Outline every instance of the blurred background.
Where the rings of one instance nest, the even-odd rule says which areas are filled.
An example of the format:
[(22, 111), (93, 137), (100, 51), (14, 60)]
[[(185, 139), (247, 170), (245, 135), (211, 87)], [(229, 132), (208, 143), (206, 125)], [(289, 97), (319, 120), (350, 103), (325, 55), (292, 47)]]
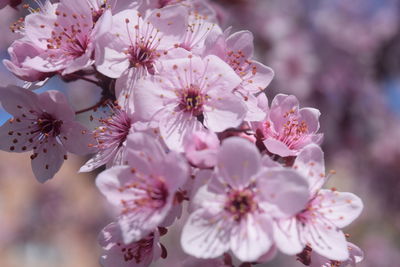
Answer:
[[(323, 146), (328, 168), (337, 171), (328, 184), (342, 191), (353, 192), (363, 199), (365, 207), (361, 217), (345, 230), (350, 236), (349, 240), (363, 249), (366, 257), (359, 266), (372, 267), (393, 267), (400, 261), (400, 60), (400, 0), (217, 0), (211, 2), (217, 10), (223, 28), (233, 25), (233, 31), (248, 30), (253, 31), (257, 59), (275, 70), (275, 78), (266, 91), (270, 100), (278, 93), (295, 94), (303, 105), (321, 109), (321, 130), (325, 135)], [(41, 186), (31, 174), (29, 155), (0, 152), (0, 267), (29, 266), (37, 267), (58, 266), (98, 266), (100, 251), (96, 241), (99, 231), (111, 221), (105, 202), (94, 185), (95, 174), (79, 174), (75, 173), (86, 159), (71, 156), (54, 179)], [(65, 84), (54, 78), (42, 90), (55, 89), (65, 91), (76, 109), (81, 109), (95, 104), (100, 90), (85, 82)], [(8, 26), (24, 14), (25, 10), (6, 7), (0, 11), (0, 58), (8, 58), (7, 47), (19, 36), (8, 31)], [(154, 266), (179, 266), (184, 257), (179, 246), (179, 227), (173, 227), (163, 242), (169, 248), (167, 261), (159, 261)], [(302, 266), (291, 257), (279, 255), (274, 261), (262, 266)], [(1, 64), (0, 76), (1, 84), (20, 83)], [(3, 112), (0, 117), (3, 124), (8, 115)], [(90, 114), (82, 114), (80, 118), (85, 121)]]

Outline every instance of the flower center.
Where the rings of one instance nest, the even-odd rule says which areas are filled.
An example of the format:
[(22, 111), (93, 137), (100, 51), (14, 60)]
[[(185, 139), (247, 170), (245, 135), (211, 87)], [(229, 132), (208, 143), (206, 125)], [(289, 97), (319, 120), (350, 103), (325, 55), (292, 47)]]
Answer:
[(131, 46), (129, 47), (128, 52), (130, 59), (131, 66), (134, 67), (138, 68), (139, 67), (143, 67), (147, 69), (150, 73), (154, 72), (153, 66), (155, 58), (155, 54), (153, 50), (148, 47), (144, 45), (138, 45), (136, 46)]
[(98, 145), (96, 146), (101, 149), (105, 149), (111, 147), (118, 147), (122, 146), (128, 135), (131, 127), (131, 121), (130, 117), (126, 113), (126, 112), (122, 110), (116, 109), (115, 113), (111, 117), (104, 119), (99, 120), (102, 125), (94, 130), (94, 137), (97, 141)]
[(178, 109), (185, 112), (190, 113), (194, 116), (198, 117), (202, 115), (203, 111), (203, 106), (207, 98), (207, 96), (202, 94), (200, 89), (198, 86), (194, 85), (190, 85), (189, 89), (185, 89), (181, 92), (180, 96), (180, 100), (178, 105)]
[(134, 260), (136, 264), (139, 264), (145, 257), (150, 255), (153, 249), (154, 238), (154, 234), (152, 233), (146, 237), (142, 239), (127, 246), (122, 245), (121, 243), (117, 243), (117, 246), (119, 246), (125, 262), (133, 261)]
[[(70, 14), (62, 12), (58, 10), (54, 13), (60, 18), (54, 23), (54, 27), (51, 33), (51, 37), (47, 39), (47, 49), (51, 51), (52, 50), (57, 50), (62, 52), (64, 56), (69, 57), (76, 58), (81, 56), (85, 53), (88, 46), (90, 42), (89, 35), (93, 25), (87, 22), (84, 15), (80, 14)], [(50, 55), (50, 57), (55, 57), (55, 55)], [(45, 25), (41, 25), (40, 27), (45, 27)]]
[(254, 211), (257, 207), (256, 203), (254, 200), (254, 196), (253, 192), (249, 189), (246, 189), (242, 190), (233, 190), (228, 193), (228, 199), (225, 205), (225, 210), (226, 210), (233, 215), (236, 221), (240, 221), (247, 214)]
[(123, 207), (122, 214), (126, 214), (132, 212), (141, 212), (141, 210), (146, 209), (157, 210), (163, 208), (167, 201), (169, 194), (168, 190), (162, 178), (149, 176), (147, 180), (139, 183), (137, 182), (132, 183), (119, 188), (119, 191), (122, 192), (129, 190), (134, 194), (134, 198), (129, 200), (123, 200), (121, 203)]
[(300, 121), (294, 109), (292, 109), (284, 114), (283, 117), (286, 121), (281, 129), (279, 133), (275, 133), (271, 128), (271, 124), (268, 121), (264, 123), (264, 129), (263, 133), (265, 137), (270, 136), (282, 142), (287, 145), (291, 149), (296, 149), (301, 142), (308, 138), (308, 127), (305, 121)]
[(61, 120), (56, 119), (51, 115), (45, 112), (37, 120), (37, 126), (39, 127), (39, 131), (46, 136), (50, 136), (55, 137), (59, 135), (61, 131), (61, 127), (63, 123)]

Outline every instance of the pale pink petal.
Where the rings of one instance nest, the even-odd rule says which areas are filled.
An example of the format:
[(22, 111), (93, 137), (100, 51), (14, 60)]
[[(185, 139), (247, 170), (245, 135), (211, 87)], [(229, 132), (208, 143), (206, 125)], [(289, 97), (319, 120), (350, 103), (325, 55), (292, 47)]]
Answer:
[(40, 104), (42, 109), (48, 113), (54, 116), (58, 119), (66, 121), (70, 121), (74, 119), (75, 114), (68, 102), (68, 101), (65, 95), (59, 91), (54, 90), (50, 90), (38, 95), (39, 100), (39, 104)]
[(253, 34), (249, 31), (241, 31), (234, 33), (227, 38), (226, 41), (228, 49), (234, 51), (240, 51), (244, 54), (245, 58), (243, 59), (248, 59), (252, 57), (253, 55), (253, 48), (254, 50), (253, 42), (253, 38), (254, 40)]
[(314, 224), (310, 223), (306, 225), (306, 229), (307, 233), (305, 237), (307, 241), (311, 246), (314, 251), (321, 255), (333, 260), (342, 261), (349, 259), (349, 252), (347, 246), (347, 242), (345, 236), (342, 231), (336, 228), (332, 225), (327, 225), (318, 223)]
[(243, 102), (246, 106), (247, 110), (246, 117), (243, 119), (246, 121), (262, 121), (266, 116), (266, 112), (264, 112), (264, 110), (259, 107), (259, 104), (257, 98), (251, 94), (244, 96), (244, 102)]
[(162, 42), (160, 42), (159, 49), (168, 49), (172, 47), (174, 42), (178, 43), (184, 35), (187, 29), (186, 26), (187, 17), (188, 13), (185, 7), (177, 5), (169, 6), (162, 9), (154, 10), (149, 16), (147, 20), (149, 22), (162, 33)]
[(230, 246), (233, 253), (240, 261), (245, 262), (253, 262), (269, 251), (273, 243), (271, 233), (265, 230), (272, 228), (271, 222), (263, 217), (249, 214), (245, 219), (241, 220), (239, 224), (231, 230)]
[(16, 117), (20, 116), (30, 110), (35, 111), (41, 110), (37, 102), (38, 96), (34, 93), (28, 90), (15, 86), (9, 86), (7, 87), (0, 87), (0, 101), (3, 108), (9, 113)]
[(273, 138), (268, 138), (263, 141), (263, 142), (266, 147), (268, 150), (270, 152), (274, 154), (278, 155), (282, 157), (292, 156), (296, 155), (296, 152), (290, 149), (287, 145), (280, 141)]
[(288, 111), (294, 110), (297, 112), (299, 107), (299, 103), (296, 97), (292, 95), (291, 95), (280, 94), (276, 95), (272, 101), (270, 111), (269, 117), (272, 122), (274, 127), (275, 127), (276, 131), (280, 132), (283, 128), (285, 123), (286, 123), (286, 119), (284, 116)]
[(257, 93), (264, 90), (270, 83), (272, 80), (274, 76), (274, 71), (270, 68), (256, 61), (252, 61), (250, 66), (249, 67), (248, 74), (243, 77), (242, 76), (243, 81), (242, 86), (249, 92), (253, 93)]
[[(221, 92), (231, 92), (241, 83), (241, 79), (229, 65), (218, 57), (213, 55), (209, 55), (202, 60), (206, 63), (205, 72), (207, 76), (208, 87), (214, 91)], [(207, 93), (210, 93), (207, 88)]]
[(166, 110), (163, 116), (160, 115), (160, 123), (159, 125), (160, 133), (167, 146), (172, 150), (180, 152), (184, 152), (183, 141), (185, 136), (190, 133), (202, 130), (204, 127), (197, 119), (197, 118), (187, 114), (181, 113), (175, 113), (172, 111)]
[(106, 170), (102, 172), (97, 176), (96, 181), (96, 185), (100, 191), (107, 199), (112, 205), (119, 206), (121, 203), (121, 199), (130, 199), (130, 192), (118, 190), (125, 184), (127, 184), (132, 181), (128, 178), (132, 175), (130, 166), (116, 166)]
[(325, 218), (326, 218), (339, 228), (345, 227), (352, 223), (360, 214), (363, 209), (363, 204), (360, 198), (355, 195), (351, 193), (344, 192), (340, 192), (329, 190), (320, 190), (319, 193), (322, 197), (322, 201), (318, 207), (318, 210), (323, 213)]
[(314, 144), (310, 144), (300, 151), (293, 165), (293, 167), (305, 177), (306, 177), (309, 183), (310, 191), (311, 196), (320, 189), (326, 181), (324, 159), (324, 154), (322, 150), (319, 146)]
[(95, 141), (90, 133), (87, 128), (79, 123), (72, 121), (65, 121), (61, 127), (61, 133), (60, 139), (67, 151), (79, 155), (85, 155), (94, 151), (90, 148), (89, 145), (94, 143)]
[(305, 245), (301, 240), (299, 231), (298, 223), (295, 217), (292, 218), (279, 220), (274, 222), (273, 228), (274, 240), (276, 244), (280, 251), (286, 254), (290, 255), (294, 255), (300, 253), (303, 249)]
[(30, 122), (23, 121), (19, 122), (10, 120), (7, 120), (0, 128), (0, 149), (5, 151), (14, 152), (25, 152), (30, 150), (36, 145), (32, 142), (28, 142), (31, 137), (30, 135), (26, 135), (25, 132), (31, 127)]
[(224, 140), (218, 154), (218, 158), (217, 173), (223, 180), (236, 188), (243, 188), (250, 182), (252, 178), (259, 170), (261, 166), (260, 162), (261, 158), (260, 154), (255, 145), (250, 142), (249, 141), (239, 137), (232, 137)]
[[(143, 133), (130, 133), (127, 138), (127, 149), (129, 154), (135, 154), (140, 156), (144, 158), (150, 165), (154, 165), (163, 161), (166, 154), (160, 143), (151, 136), (147, 134)], [(128, 161), (129, 163), (129, 158)]]
[(301, 122), (302, 120), (306, 123), (307, 127), (309, 133), (316, 133), (319, 129), (320, 126), (319, 121), (320, 114), (321, 114), (319, 110), (314, 108), (302, 108), (299, 110), (300, 120)]
[(164, 107), (164, 103), (165, 99), (172, 99), (176, 97), (172, 91), (164, 90), (161, 88), (159, 84), (149, 80), (150, 79), (141, 79), (137, 82), (136, 89), (134, 92), (134, 103), (136, 115), (139, 120), (143, 120), (147, 121), (153, 119), (153, 116)]
[(84, 54), (81, 56), (72, 60), (62, 72), (62, 75), (67, 75), (86, 68), (92, 65), (94, 62), (91, 57), (92, 57), (92, 52), (93, 52), (92, 48), (87, 48), (85, 54)]
[(38, 181), (42, 183), (52, 178), (58, 171), (63, 163), (66, 152), (62, 145), (61, 145), (53, 138), (52, 140), (48, 138), (47, 142), (32, 151), (37, 155), (32, 161), (32, 169), (35, 176)]
[(210, 99), (207, 104), (204, 108), (204, 125), (211, 130), (215, 132), (221, 132), (229, 128), (234, 128), (239, 126), (243, 121), (245, 117), (247, 111), (245, 106), (241, 100), (237, 97), (232, 94), (219, 92), (213, 90), (213, 92), (209, 92)]
[(179, 188), (184, 185), (189, 177), (189, 170), (187, 162), (183, 156), (173, 151), (172, 151), (164, 158), (164, 165), (165, 181), (169, 191), (174, 192)]
[(205, 259), (210, 258), (215, 258), (221, 256), (223, 253), (228, 251), (230, 246), (230, 232), (229, 227), (219, 214), (219, 211), (211, 212), (207, 209), (199, 209), (190, 215), (182, 231), (181, 240), (181, 244), (184, 251), (189, 254), (196, 257)]
[(276, 207), (269, 207), (268, 213), (275, 218), (287, 218), (296, 214), (305, 208), (309, 198), (308, 182), (299, 174), (294, 170), (286, 168), (272, 168), (268, 169), (264, 169), (256, 175), (257, 183), (259, 184), (260, 196), (264, 201), (275, 206)]

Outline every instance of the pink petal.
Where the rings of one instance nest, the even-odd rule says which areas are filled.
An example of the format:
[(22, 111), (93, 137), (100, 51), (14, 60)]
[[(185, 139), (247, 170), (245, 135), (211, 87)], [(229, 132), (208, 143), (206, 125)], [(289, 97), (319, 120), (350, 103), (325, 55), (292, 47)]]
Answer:
[(269, 85), (272, 80), (274, 76), (274, 71), (270, 68), (256, 61), (252, 61), (247, 74), (243, 77), (243, 81), (242, 85), (248, 92), (253, 93), (258, 93), (263, 90)]
[(204, 108), (204, 126), (215, 132), (221, 132), (229, 128), (233, 128), (237, 127), (242, 123), (247, 111), (245, 106), (241, 100), (237, 97), (232, 94), (214, 91), (209, 93), (210, 99), (207, 104)]
[(165, 99), (173, 99), (177, 97), (172, 91), (164, 90), (162, 88), (159, 84), (154, 81), (157, 78), (151, 79), (153, 80), (143, 78), (138, 81), (136, 85), (136, 89), (134, 92), (134, 103), (136, 115), (138, 120), (142, 120), (146, 121), (151, 120), (156, 113), (164, 108), (165, 104), (164, 103)]
[(191, 116), (190, 114), (178, 113), (169, 110), (161, 117), (160, 115), (160, 123), (159, 125), (160, 133), (167, 146), (172, 150), (180, 152), (184, 152), (183, 141), (185, 136), (190, 133), (198, 131), (204, 129), (203, 125), (198, 121), (196, 117)]
[(116, 166), (102, 172), (97, 176), (96, 181), (96, 185), (100, 191), (107, 199), (110, 203), (116, 206), (121, 206), (121, 199), (128, 199), (131, 197), (131, 193), (126, 190), (121, 192), (120, 188), (126, 184), (132, 183), (132, 180), (130, 178), (132, 175), (131, 168), (128, 166)]
[(89, 146), (90, 144), (94, 144), (95, 141), (88, 129), (79, 123), (71, 121), (68, 121), (63, 123), (61, 130), (61, 134), (60, 139), (67, 151), (79, 155), (85, 155), (94, 151)]
[(253, 262), (269, 251), (273, 243), (271, 234), (270, 233), (270, 229), (273, 229), (270, 221), (264, 218), (260, 217), (253, 217), (252, 215), (248, 215), (245, 219), (240, 221), (231, 231), (230, 246), (233, 253), (240, 261), (245, 262)]
[(65, 122), (74, 120), (75, 114), (68, 102), (68, 101), (64, 94), (58, 91), (50, 90), (38, 95), (39, 101), (40, 106), (41, 104), (41, 109), (54, 116), (58, 119), (62, 120)]
[(241, 79), (229, 65), (218, 57), (213, 55), (209, 55), (202, 60), (206, 63), (205, 72), (208, 78), (208, 87), (214, 91), (219, 92), (231, 92), (241, 83)]
[(290, 255), (294, 255), (300, 253), (303, 249), (305, 245), (300, 238), (300, 234), (298, 231), (299, 228), (297, 224), (298, 223), (295, 217), (291, 217), (293, 218), (279, 220), (275, 221), (273, 226), (274, 240), (276, 244), (280, 251), (286, 254)]
[(61, 145), (54, 139), (47, 139), (48, 142), (44, 143), (32, 152), (37, 153), (37, 155), (32, 161), (32, 169), (35, 176), (38, 181), (42, 183), (52, 178), (58, 171), (63, 163), (66, 152), (62, 145)]
[(248, 185), (252, 178), (259, 170), (261, 166), (261, 156), (255, 145), (245, 139), (238, 137), (232, 137), (224, 140), (218, 154), (217, 174), (221, 180), (226, 182), (235, 188), (242, 188)]
[(296, 152), (288, 148), (288, 146), (282, 142), (277, 140), (273, 138), (268, 138), (263, 141), (263, 142), (266, 147), (268, 150), (270, 152), (274, 154), (278, 155), (282, 157), (292, 156), (296, 155)]
[(320, 114), (321, 114), (319, 110), (314, 108), (303, 108), (299, 110), (300, 120), (300, 121), (304, 120), (307, 126), (309, 134), (310, 133), (316, 133), (319, 129), (320, 126), (319, 121)]
[(187, 29), (186, 23), (187, 19), (187, 10), (184, 6), (174, 5), (172, 6), (168, 6), (162, 9), (158, 9), (153, 11), (149, 16), (147, 20), (149, 22), (157, 29), (163, 34), (162, 41), (160, 44), (159, 49), (168, 49), (172, 47), (173, 42), (178, 43), (184, 35)]
[(309, 185), (310, 190), (310, 194), (313, 195), (323, 186), (326, 181), (324, 159), (324, 154), (322, 150), (319, 146), (314, 144), (310, 144), (300, 151), (293, 165), (294, 168), (298, 171), (305, 177), (307, 178)]
[(321, 189), (318, 194), (323, 196), (322, 200), (323, 199), (318, 208), (319, 211), (323, 213), (325, 218), (329, 220), (338, 227), (341, 228), (348, 226), (350, 224), (359, 216), (363, 209), (363, 204), (360, 198), (355, 195), (351, 193), (344, 192), (340, 192), (329, 190), (325, 190)]
[(253, 34), (249, 31), (241, 31), (234, 33), (226, 39), (227, 46), (229, 50), (236, 51), (240, 51), (244, 54), (245, 58), (243, 59), (248, 59), (252, 57), (253, 55), (253, 48), (254, 50), (253, 41)]
[(0, 101), (3, 108), (9, 113), (15, 117), (18, 117), (30, 110), (37, 111), (41, 110), (40, 106), (38, 103), (38, 96), (34, 93), (30, 91), (20, 87), (16, 86), (9, 86), (7, 87), (0, 87)]
[(164, 167), (164, 173), (165, 181), (170, 192), (175, 192), (179, 188), (184, 185), (189, 177), (189, 170), (187, 162), (183, 156), (173, 151), (171, 151), (165, 158), (164, 163), (163, 161)]
[(0, 149), (5, 151), (14, 152), (25, 152), (31, 150), (35, 144), (32, 142), (28, 142), (32, 135), (26, 135), (27, 130), (28, 132), (28, 127), (30, 127), (30, 121), (22, 121), (20, 122), (14, 121), (11, 123), (8, 119), (0, 128)]
[(276, 95), (272, 101), (269, 115), (272, 122), (277, 132), (280, 132), (284, 126), (286, 122), (286, 118), (284, 118), (285, 113), (290, 111), (293, 110), (298, 111), (299, 107), (299, 103), (296, 97), (292, 95), (279, 94), (277, 95)]
[(269, 205), (273, 205), (276, 207), (269, 207), (266, 209), (272, 209), (267, 213), (276, 218), (286, 218), (294, 215), (304, 209), (309, 199), (308, 183), (303, 177), (294, 170), (286, 168), (273, 168), (269, 169), (264, 169), (256, 175), (257, 183), (259, 185), (260, 197)]
[(319, 223), (314, 224), (306, 224), (306, 239), (307, 241), (315, 252), (332, 260), (343, 261), (347, 260), (349, 257), (349, 253), (345, 236), (342, 231), (330, 226)]
[(230, 238), (229, 226), (226, 223), (218, 213), (212, 213), (207, 209), (199, 209), (190, 215), (182, 231), (181, 240), (181, 244), (184, 252), (195, 257), (204, 259), (211, 258), (215, 258), (221, 256), (223, 253), (228, 251), (230, 246), (229, 242)]

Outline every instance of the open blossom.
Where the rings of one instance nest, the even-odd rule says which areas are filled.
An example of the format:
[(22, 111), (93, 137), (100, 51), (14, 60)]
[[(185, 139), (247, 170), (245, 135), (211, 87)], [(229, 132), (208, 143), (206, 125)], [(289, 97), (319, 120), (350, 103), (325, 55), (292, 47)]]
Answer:
[(159, 242), (159, 237), (160, 235), (158, 229), (156, 229), (138, 241), (127, 244), (124, 243), (121, 231), (117, 223), (109, 223), (102, 231), (99, 237), (99, 243), (103, 249), (103, 254), (100, 259), (100, 264), (104, 267), (116, 267), (114, 266), (122, 267), (139, 266), (147, 267), (155, 260), (163, 256), (164, 256), (165, 250)]
[(205, 131), (200, 131), (189, 134), (184, 138), (184, 146), (185, 154), (189, 161), (195, 166), (202, 168), (208, 168), (216, 166), (217, 157), (217, 153), (220, 146), (220, 142), (216, 134), (207, 130), (203, 130)]
[(306, 203), (308, 194), (308, 183), (292, 169), (270, 168), (270, 169), (262, 167), (261, 156), (255, 145), (246, 140), (236, 137), (231, 137), (224, 141), (218, 154), (218, 163), (212, 177), (208, 183), (199, 189), (194, 199), (194, 211), (189, 217), (183, 229), (181, 241), (184, 252), (199, 258), (215, 258), (230, 250), (239, 260), (252, 262), (257, 260), (271, 249), (273, 245), (272, 234), (272, 226), (273, 218), (283, 218), (299, 212)]
[[(267, 119), (261, 122), (255, 123), (255, 129), (260, 136), (264, 144), (270, 153), (276, 154), (282, 157), (293, 156), (297, 155), (301, 150), (303, 148), (309, 144), (314, 143), (319, 144), (322, 140), (323, 134), (316, 134), (319, 129), (319, 119), (320, 113), (317, 109), (311, 108), (299, 108), (299, 104), (297, 98), (292, 95), (277, 94), (272, 101), (270, 110), (267, 105), (264, 108), (268, 114)], [(266, 103), (268, 101), (262, 101), (262, 103)]]
[(174, 48), (174, 44), (178, 43), (185, 33), (185, 22), (187, 19), (187, 13), (185, 8), (180, 6), (172, 6), (159, 10), (155, 10), (143, 17), (136, 9), (125, 10), (113, 16), (112, 21), (112, 28), (109, 33), (104, 35), (99, 42), (96, 52), (96, 65), (98, 70), (105, 75), (112, 78), (118, 78), (127, 70), (131, 68), (134, 73), (133, 77), (139, 77), (149, 73), (154, 75), (155, 69), (155, 64), (160, 56), (170, 49)]
[(10, 47), (8, 48), (8, 52), (10, 56), (10, 60), (3, 60), (3, 63), (9, 71), (19, 78), (25, 81), (31, 82), (35, 82), (44, 80), (49, 77), (50, 77), (55, 73), (43, 72), (39, 71), (31, 67), (25, 65), (25, 61), (37, 56), (46, 51), (28, 40), (24, 39), (14, 41)]
[(35, 57), (25, 60), (25, 65), (41, 72), (59, 72), (63, 75), (69, 74), (88, 67), (94, 63), (93, 54), (96, 40), (111, 27), (111, 12), (106, 10), (98, 21), (93, 21), (92, 10), (87, 1), (70, 0), (66, 1), (64, 0), (58, 4), (50, 5), (46, 12), (33, 13), (27, 16), (25, 20), (25, 35), (34, 45), (44, 50), (44, 51)]
[(228, 65), (216, 56), (208, 56), (203, 59), (195, 56), (190, 55), (184, 58), (167, 60), (163, 61), (159, 74), (148, 78), (139, 80), (135, 92), (135, 109), (140, 119), (159, 122), (160, 133), (169, 148), (179, 151), (183, 151), (183, 139), (187, 134), (207, 128), (215, 132), (221, 132), (231, 127), (238, 127), (243, 120), (247, 110), (241, 99), (232, 94), (232, 90), (240, 83), (240, 79)]
[(114, 205), (119, 211), (118, 221), (122, 232), (124, 243), (126, 244), (140, 240), (154, 230), (157, 226), (161, 225), (167, 218), (174, 205), (175, 194), (178, 190), (186, 181), (188, 174), (188, 167), (183, 157), (173, 151), (166, 155), (160, 144), (158, 143), (148, 135), (141, 133), (134, 133), (128, 136), (127, 151), (125, 159), (128, 165), (119, 166), (115, 166), (101, 173), (97, 178), (96, 183), (101, 192), (107, 197), (108, 201)]
[(239, 86), (234, 90), (235, 94), (243, 98), (249, 110), (245, 120), (260, 120), (264, 118), (265, 112), (258, 107), (256, 98), (254, 94), (261, 92), (269, 85), (274, 75), (272, 69), (253, 59), (254, 48), (253, 41), (253, 36), (251, 32), (247, 31), (239, 31), (229, 36), (229, 29), (223, 33), (215, 31), (211, 34), (209, 36), (205, 43), (206, 47), (204, 53), (216, 55), (225, 61), (232, 67), (242, 80)]
[(43, 182), (53, 177), (55, 173), (59, 170), (64, 160), (67, 159), (67, 151), (75, 154), (82, 155), (89, 153), (90, 151), (87, 145), (92, 141), (86, 128), (80, 124), (74, 121), (75, 114), (69, 105), (64, 95), (57, 91), (48, 91), (38, 95), (28, 90), (19, 87), (12, 86), (5, 88), (0, 88), (0, 100), (4, 109), (14, 117), (7, 121), (0, 129), (1, 142), (0, 143), (0, 149), (13, 152), (24, 152), (33, 150), (31, 157), (33, 171), (38, 181)]
[(340, 229), (347, 226), (358, 217), (363, 208), (362, 202), (358, 197), (351, 193), (343, 192), (338, 192), (334, 189), (330, 190), (320, 189), (326, 180), (325, 175), (325, 170), (322, 150), (316, 144), (311, 144), (302, 150), (297, 157), (293, 166), (300, 174), (308, 180), (310, 193), (308, 202), (300, 212), (290, 218), (278, 220), (274, 225), (274, 235), (277, 246), (283, 253), (292, 254), (300, 253), (307, 244), (317, 253), (322, 256), (335, 261), (345, 261), (349, 259), (349, 254), (347, 242), (344, 234)]
[(85, 165), (81, 167), (80, 171), (83, 172), (91, 171), (105, 164), (109, 167), (116, 165), (122, 165), (124, 160), (124, 156), (126, 152), (126, 140), (128, 135), (131, 131), (131, 127), (134, 122), (133, 116), (129, 114), (118, 106), (115, 106), (112, 111), (112, 115), (106, 118), (99, 119), (100, 124), (93, 132), (93, 136), (96, 143), (88, 145), (97, 149), (97, 152), (92, 159), (85, 163)]

